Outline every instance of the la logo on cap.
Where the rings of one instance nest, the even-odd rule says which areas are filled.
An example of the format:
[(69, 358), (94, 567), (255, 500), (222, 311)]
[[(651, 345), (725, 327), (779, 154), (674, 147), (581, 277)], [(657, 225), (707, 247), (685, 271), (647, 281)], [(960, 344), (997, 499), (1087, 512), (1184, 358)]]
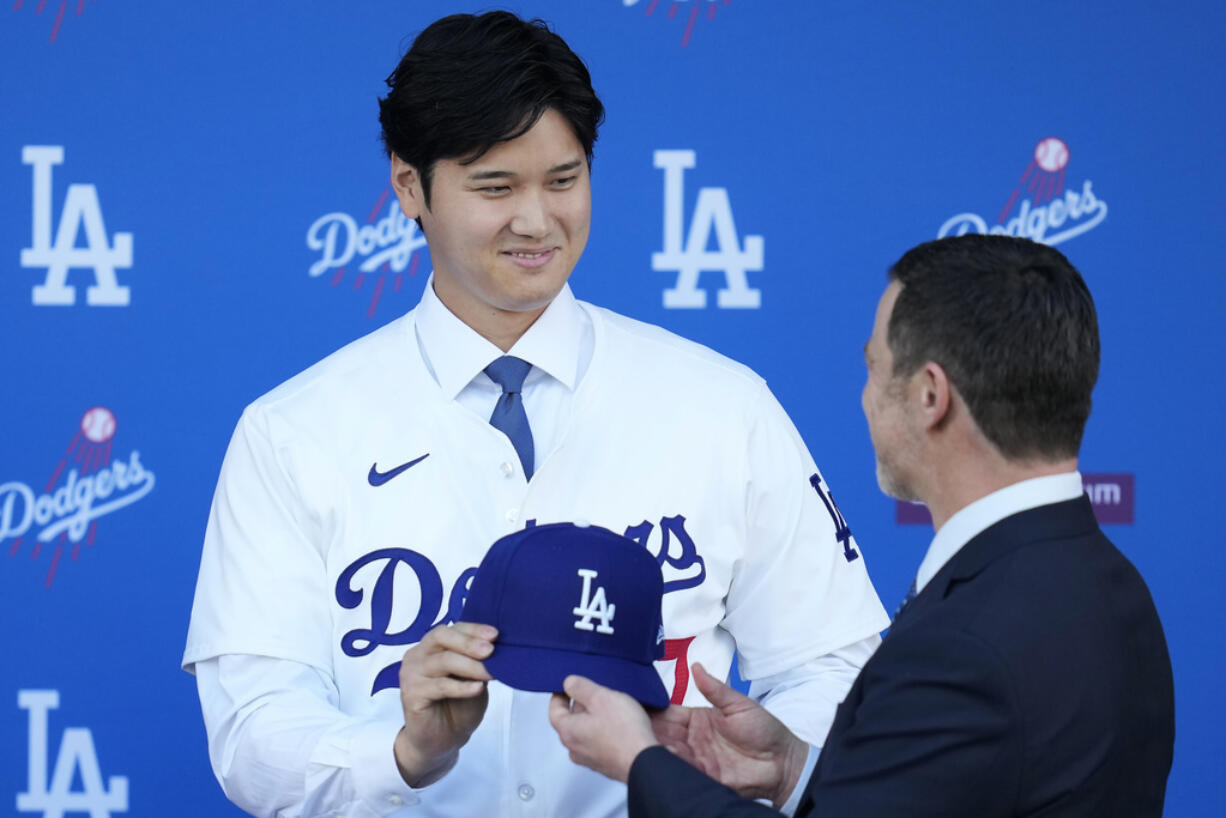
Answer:
[[(573, 609), (573, 614), (581, 618), (574, 622), (574, 628), (586, 631), (594, 631), (604, 634), (613, 634), (614, 630), (610, 624), (614, 617), (616, 606), (607, 602), (605, 587), (597, 586), (595, 597), (591, 596), (591, 581), (598, 576), (598, 571), (582, 568), (577, 571), (578, 576), (582, 577), (582, 591), (579, 606)], [(593, 617), (600, 619), (600, 625), (593, 625), (592, 621)]]

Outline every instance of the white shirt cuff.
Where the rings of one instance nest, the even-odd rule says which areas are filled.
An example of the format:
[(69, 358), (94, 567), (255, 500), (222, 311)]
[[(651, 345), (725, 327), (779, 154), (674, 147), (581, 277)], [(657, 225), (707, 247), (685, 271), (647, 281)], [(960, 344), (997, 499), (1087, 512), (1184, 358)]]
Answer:
[(820, 748), (810, 744), (806, 761), (798, 781), (790, 796), (780, 809), (782, 813), (790, 818), (795, 814), (802, 796), (805, 792), (806, 786), (814, 771), (820, 754)]
[(361, 725), (350, 736), (348, 759), (355, 794), (374, 815), (390, 815), (404, 806), (417, 804), (420, 800), (418, 794), (403, 779), (395, 760), (394, 743), (402, 724), (386, 721), (372, 721)]

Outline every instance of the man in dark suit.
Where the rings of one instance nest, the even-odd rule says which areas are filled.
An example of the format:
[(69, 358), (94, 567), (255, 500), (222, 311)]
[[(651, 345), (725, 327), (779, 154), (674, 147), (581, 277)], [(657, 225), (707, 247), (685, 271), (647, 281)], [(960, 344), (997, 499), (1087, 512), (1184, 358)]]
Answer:
[(927, 504), (937, 532), (917, 573), (914, 590), (841, 706), (820, 755), (763, 709), (695, 666), (694, 679), (714, 708), (673, 708), (648, 716), (632, 699), (577, 676), (567, 679), (567, 696), (555, 695), (550, 718), (576, 761), (629, 784), (630, 816), (746, 816), (771, 811), (740, 796), (762, 798), (796, 816), (1160, 816), (1173, 747), (1173, 683), (1165, 639), (1150, 594), (1136, 570), (1100, 531), (1082, 487), (1076, 461), (1100, 360), (1096, 313), (1085, 282), (1062, 254), (1049, 247), (1012, 237), (971, 235), (926, 243), (909, 251), (893, 266), (865, 352), (869, 375), (862, 400), (876, 454), (879, 484), (890, 495)]

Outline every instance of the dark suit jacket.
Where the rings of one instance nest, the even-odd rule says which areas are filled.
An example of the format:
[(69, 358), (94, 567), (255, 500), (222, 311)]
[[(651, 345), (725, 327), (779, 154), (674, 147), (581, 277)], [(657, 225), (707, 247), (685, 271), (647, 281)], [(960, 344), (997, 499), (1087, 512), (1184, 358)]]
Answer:
[[(1000, 521), (967, 543), (901, 613), (841, 705), (796, 815), (866, 818), (912, 816), (1043, 816), (1161, 816), (1174, 739), (1173, 681), (1165, 639), (1150, 594), (1136, 570), (1099, 530), (1088, 500), (1084, 497), (1023, 512)], [(661, 748), (651, 748), (635, 759), (629, 781), (631, 818), (778, 814), (737, 796)]]

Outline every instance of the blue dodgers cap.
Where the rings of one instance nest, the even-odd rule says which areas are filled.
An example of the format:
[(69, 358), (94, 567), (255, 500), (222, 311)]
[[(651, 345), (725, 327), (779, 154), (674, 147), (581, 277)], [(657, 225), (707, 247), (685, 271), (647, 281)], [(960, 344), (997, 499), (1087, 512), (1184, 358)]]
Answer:
[(604, 528), (564, 523), (534, 526), (501, 538), (488, 550), (471, 583), (460, 619), (495, 626), (500, 633), (484, 666), (494, 678), (516, 689), (560, 693), (566, 675), (577, 674), (628, 694), (649, 707), (667, 707), (670, 699), (652, 663), (664, 655), (661, 609), (663, 582), (658, 562), (638, 543)]

